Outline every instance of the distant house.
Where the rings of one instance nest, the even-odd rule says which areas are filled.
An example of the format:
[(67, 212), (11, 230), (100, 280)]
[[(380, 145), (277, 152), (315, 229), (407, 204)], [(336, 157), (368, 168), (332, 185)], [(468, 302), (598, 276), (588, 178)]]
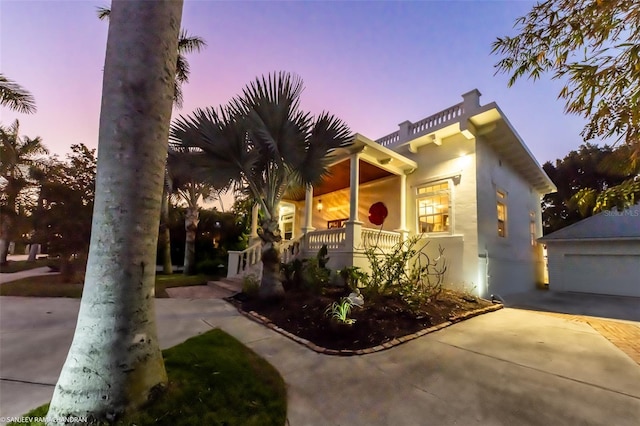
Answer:
[(602, 212), (539, 239), (538, 241), (547, 245), (550, 290), (640, 297), (640, 203), (621, 212), (615, 210)]
[[(357, 266), (368, 269), (364, 248), (374, 243), (383, 248), (389, 248), (408, 236), (419, 235), (432, 241), (427, 248), (434, 255), (442, 245), (448, 262), (447, 283), (467, 287), (482, 296), (525, 291), (542, 282), (544, 264), (541, 246), (536, 241), (542, 234), (540, 202), (544, 195), (556, 189), (495, 102), (480, 106), (480, 91), (474, 90), (462, 95), (462, 102), (414, 123), (406, 121), (399, 124), (399, 130), (375, 141), (356, 133), (352, 147), (334, 152), (331, 158), (331, 176), (320, 185), (296, 196), (291, 196), (279, 206), (282, 235), (290, 242), (283, 244), (285, 259), (299, 246), (301, 256), (313, 256), (322, 245), (328, 245), (331, 267)], [(230, 254), (229, 275), (240, 273), (258, 258), (256, 244), (245, 251)], [(384, 203), (390, 212), (381, 229), (367, 221), (370, 205), (380, 201)], [(252, 235), (257, 236), (255, 220)]]

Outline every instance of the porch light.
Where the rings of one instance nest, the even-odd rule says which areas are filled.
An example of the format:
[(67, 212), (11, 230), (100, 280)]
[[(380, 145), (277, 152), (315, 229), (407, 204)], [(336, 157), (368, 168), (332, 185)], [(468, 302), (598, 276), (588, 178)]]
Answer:
[(320, 212), (323, 210), (323, 204), (321, 199), (319, 199), (317, 203), (317, 211)]

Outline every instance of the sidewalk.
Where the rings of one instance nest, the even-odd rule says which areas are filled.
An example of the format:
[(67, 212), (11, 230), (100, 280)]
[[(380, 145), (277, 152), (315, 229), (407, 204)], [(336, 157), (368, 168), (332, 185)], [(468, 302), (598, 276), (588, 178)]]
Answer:
[[(160, 345), (165, 348), (217, 326), (232, 335), (276, 367), (287, 383), (288, 425), (337, 425), (509, 425), (572, 426), (577, 424), (635, 426), (640, 412), (640, 367), (588, 325), (527, 311), (506, 309), (471, 319), (388, 350), (365, 356), (339, 357), (318, 354), (267, 328), (239, 315), (235, 308), (221, 300), (156, 299), (156, 307)], [(75, 299), (0, 297), (0, 417), (16, 416), (49, 400), (72, 339), (80, 300)]]
[(11, 273), (0, 273), (0, 284), (18, 280), (23, 278), (35, 276), (48, 275), (56, 275), (60, 272), (51, 272), (49, 267), (45, 266), (23, 271)]

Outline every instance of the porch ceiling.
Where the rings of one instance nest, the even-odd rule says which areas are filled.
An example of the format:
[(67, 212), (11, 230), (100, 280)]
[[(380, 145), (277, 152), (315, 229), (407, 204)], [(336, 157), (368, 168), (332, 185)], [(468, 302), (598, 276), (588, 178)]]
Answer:
[[(348, 158), (329, 167), (329, 175), (325, 178), (321, 184), (314, 186), (313, 196), (319, 196), (350, 187), (350, 160)], [(394, 174), (378, 167), (365, 161), (360, 160), (359, 169), (359, 184), (363, 184), (372, 181), (390, 176)], [(305, 199), (304, 191), (299, 191), (295, 194), (290, 194), (284, 198), (295, 201), (301, 201)]]

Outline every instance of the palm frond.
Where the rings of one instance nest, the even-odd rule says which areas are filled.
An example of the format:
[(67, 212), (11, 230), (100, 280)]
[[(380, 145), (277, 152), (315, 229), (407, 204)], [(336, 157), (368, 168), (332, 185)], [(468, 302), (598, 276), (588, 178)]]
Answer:
[(110, 15), (111, 11), (109, 7), (103, 6), (96, 8), (96, 12), (98, 19), (103, 20), (109, 20)]
[(207, 45), (206, 41), (202, 38), (198, 36), (190, 36), (186, 30), (182, 29), (180, 32), (178, 43), (178, 52), (181, 54), (187, 53), (198, 52), (206, 47)]
[(26, 90), (16, 83), (8, 79), (2, 74), (0, 74), (0, 105), (8, 107), (13, 110), (24, 113), (35, 113), (37, 109), (35, 103), (34, 97)]

